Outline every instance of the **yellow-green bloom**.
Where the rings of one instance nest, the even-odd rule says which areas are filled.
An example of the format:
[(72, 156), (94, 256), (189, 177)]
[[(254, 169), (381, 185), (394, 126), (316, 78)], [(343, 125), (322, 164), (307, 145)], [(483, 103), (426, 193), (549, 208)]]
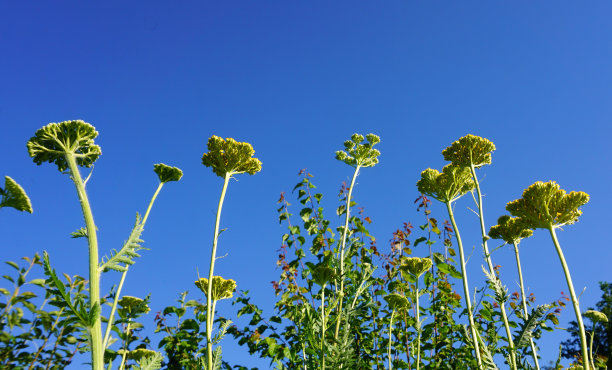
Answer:
[(550, 226), (559, 226), (576, 223), (582, 211), (578, 209), (589, 201), (589, 194), (582, 192), (577, 192), (573, 191), (568, 194), (554, 181), (544, 182), (539, 181), (528, 187), (523, 193), (522, 198), (508, 203), (506, 209), (514, 216), (519, 217), (524, 220), (529, 228), (547, 228)]
[(143, 314), (148, 313), (150, 309), (144, 300), (140, 298), (131, 296), (123, 296), (118, 302), (118, 306), (123, 310), (129, 313), (139, 314)]
[(138, 348), (127, 352), (127, 358), (137, 361), (143, 360), (141, 359), (155, 356), (157, 352), (155, 351), (144, 348)]
[(353, 167), (370, 167), (376, 165), (378, 162), (378, 157), (381, 153), (377, 149), (373, 149), (373, 146), (379, 143), (380, 139), (377, 135), (371, 134), (366, 135), (366, 142), (364, 142), (364, 137), (359, 134), (353, 134), (350, 139), (344, 142), (345, 151), (336, 151), (336, 159), (340, 160)]
[(430, 258), (408, 257), (402, 261), (400, 268), (400, 272), (404, 275), (408, 273), (418, 278), (432, 267), (433, 263)]
[[(224, 279), (219, 276), (214, 276), (212, 286), (212, 299), (213, 301), (229, 298), (231, 298), (236, 288), (236, 282), (231, 279)], [(200, 279), (195, 281), (195, 285), (207, 296), (208, 282), (208, 278), (198, 278)]]
[(34, 212), (33, 211), (30, 200), (25, 191), (20, 185), (9, 176), (5, 176), (5, 184), (4, 189), (0, 188), (0, 208), (5, 207), (11, 207), (16, 209), (20, 211), (25, 211), (30, 213)]
[(389, 293), (391, 294), (387, 294), (384, 298), (387, 303), (392, 310), (399, 310), (408, 309), (410, 305), (410, 304), (408, 300), (405, 296), (395, 293)]
[(491, 153), (496, 149), (494, 144), (487, 139), (477, 136), (469, 134), (461, 138), (454, 142), (448, 147), (442, 151), (445, 160), (449, 161), (456, 165), (461, 166), (469, 167), (472, 165), (476, 167), (491, 163)]
[(603, 313), (599, 311), (591, 310), (587, 310), (584, 315), (590, 319), (595, 323), (598, 322), (602, 322), (607, 323), (608, 321), (608, 317)]
[(202, 160), (202, 164), (213, 169), (213, 172), (220, 177), (225, 177), (226, 173), (232, 174), (245, 173), (252, 175), (260, 171), (262, 164), (257, 158), (252, 158), (255, 152), (251, 144), (244, 142), (238, 142), (231, 138), (223, 139), (217, 136), (212, 136), (208, 141), (208, 152), (203, 155)]
[(61, 173), (69, 167), (65, 155), (69, 153), (74, 156), (78, 165), (90, 168), (101, 154), (101, 148), (93, 142), (98, 135), (98, 133), (92, 125), (81, 120), (73, 120), (56, 123), (50, 123), (35, 132), (35, 136), (30, 139), (27, 144), (29, 154), (35, 163), (39, 165), (44, 162), (55, 163)]
[(513, 218), (505, 214), (498, 219), (498, 224), (490, 228), (488, 235), (494, 239), (501, 239), (510, 244), (517, 243), (522, 239), (530, 237), (533, 233), (523, 219), (519, 218)]
[(466, 193), (474, 189), (475, 185), (472, 179), (469, 169), (465, 167), (461, 167), (450, 164), (443, 168), (441, 173), (434, 169), (427, 169), (421, 173), (421, 178), (417, 183), (417, 187), (419, 192), (432, 197), (444, 203), (451, 202)]
[(331, 268), (324, 265), (321, 265), (316, 267), (312, 273), (313, 281), (318, 285), (322, 286), (326, 284), (333, 279), (335, 275), (335, 271)]
[(164, 183), (172, 181), (178, 181), (182, 178), (183, 174), (182, 170), (176, 167), (169, 166), (163, 163), (159, 163), (154, 165), (154, 171), (158, 176), (160, 182)]

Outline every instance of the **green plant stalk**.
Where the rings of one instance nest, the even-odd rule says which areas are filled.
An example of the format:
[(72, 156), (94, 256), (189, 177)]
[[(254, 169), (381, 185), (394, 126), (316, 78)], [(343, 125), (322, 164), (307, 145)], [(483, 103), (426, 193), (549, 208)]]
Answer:
[(325, 350), (324, 352), (325, 338), (326, 327), (325, 318), (325, 287), (326, 283), (322, 286), (321, 295), (321, 319), (322, 323), (321, 342), (320, 349), (321, 347), (321, 369), (324, 370), (325, 368)]
[(476, 333), (470, 297), (466, 271), (465, 266), (465, 260), (463, 246), (458, 227), (457, 226), (450, 201), (446, 203), (447, 209), (453, 228), (455, 231), (455, 235), (458, 245), (460, 257), (461, 269), (464, 293), (470, 326), (474, 348), (479, 369), (483, 369), (482, 361), (480, 351), (480, 347)]
[[(106, 350), (110, 336), (110, 334), (114, 320), (114, 316), (116, 312), (117, 305), (120, 298), (120, 294), (128, 271), (129, 269), (129, 265), (126, 265), (126, 270), (122, 274), (111, 310), (109, 317), (108, 322), (103, 341), (103, 349)], [(153, 205), (160, 191), (164, 184), (163, 182), (160, 182), (148, 206), (147, 210), (143, 219), (141, 222), (144, 228), (144, 226), (148, 218)]]
[(395, 310), (392, 310), (391, 319), (390, 317), (389, 334), (388, 353), (388, 362), (389, 370), (393, 369), (392, 368), (391, 346), (392, 340), (392, 336), (393, 320), (395, 312)]
[[(519, 255), (518, 242), (513, 243), (514, 247), (516, 260), (521, 292), (522, 302), (525, 319), (526, 321), (528, 318), (528, 311), (526, 302), (526, 298), (524, 289), (524, 285), (520, 260)], [(530, 338), (530, 344), (532, 351), (534, 362), (537, 370), (541, 369), (540, 368), (538, 360), (537, 352), (533, 338)]]
[(593, 354), (593, 342), (595, 333), (595, 329), (596, 323), (594, 322), (593, 324), (593, 328), (591, 334), (590, 343), (590, 347), (589, 349), (591, 361), (591, 365), (595, 370), (595, 360)]
[(419, 286), (418, 282), (419, 278), (418, 276), (414, 276), (416, 277), (416, 294), (415, 299), (416, 307), (416, 318), (417, 340), (417, 358), (416, 369), (419, 370), (420, 368), (420, 353), (421, 329), (420, 316), (419, 295)]
[[(85, 188), (74, 154), (66, 152), (65, 157), (69, 166), (71, 176), (77, 191), (86, 225), (89, 248), (89, 277), (90, 309), (92, 309), (96, 306), (100, 307), (100, 270), (98, 266), (98, 245), (96, 229), (90, 205)], [(92, 358), (92, 370), (103, 370), (104, 362), (102, 340), (101, 321), (99, 313), (95, 319), (92, 327), (87, 328), (91, 338)]]
[(207, 339), (207, 355), (208, 369), (213, 369), (212, 348), (212, 338), (213, 316), (214, 314), (212, 304), (212, 291), (213, 277), (219, 231), (221, 213), (224, 200), (228, 184), (232, 174), (231, 172), (227, 172), (224, 178), (224, 182), (218, 205), (213, 239), (213, 243), (210, 263), (207, 293), (207, 329), (206, 333)]
[[(122, 355), (122, 359), (120, 365), (119, 370), (123, 370), (125, 366), (125, 362), (126, 360), (128, 343), (127, 338), (124, 344), (124, 350)], [(126, 336), (129, 335), (130, 327), (130, 322), (128, 322), (126, 329)]]
[[(489, 268), (489, 271), (492, 276), (496, 276), (487, 243), (488, 238), (484, 223), (483, 207), (481, 191), (473, 163), (470, 167), (471, 172), (475, 185), (477, 191), (479, 215), (483, 247), (487, 264)], [(516, 352), (514, 344), (504, 303), (503, 302), (499, 304), (504, 324), (511, 356), (511, 368), (516, 370)]]
[(361, 166), (357, 165), (354, 172), (349, 189), (346, 202), (345, 219), (345, 223), (342, 238), (340, 249), (340, 286), (338, 311), (338, 317), (335, 328), (334, 339), (337, 340), (339, 335), (339, 331), (341, 320), (340, 318), (341, 316), (343, 306), (344, 290), (344, 262), (345, 248), (348, 231), (349, 222), (350, 216), (350, 207), (353, 188), (359, 171), (360, 167)]
[(548, 228), (557, 252), (560, 259), (570, 294), (580, 334), (584, 370), (589, 370), (589, 360), (586, 335), (578, 300), (576, 296), (568, 266), (565, 259), (560, 245), (557, 238), (554, 225), (550, 224)]

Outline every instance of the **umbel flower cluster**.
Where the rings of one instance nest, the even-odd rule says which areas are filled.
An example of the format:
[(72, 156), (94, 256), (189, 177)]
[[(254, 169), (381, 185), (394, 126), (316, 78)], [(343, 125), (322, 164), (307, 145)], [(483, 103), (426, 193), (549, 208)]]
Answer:
[(336, 151), (336, 159), (340, 160), (349, 165), (355, 167), (371, 167), (377, 164), (380, 152), (372, 147), (380, 142), (379, 136), (372, 134), (367, 134), (364, 143), (364, 137), (359, 134), (353, 134), (350, 139), (344, 142), (345, 151)]
[(255, 152), (251, 144), (244, 142), (238, 142), (231, 138), (223, 139), (217, 136), (211, 136), (207, 142), (208, 152), (203, 155), (202, 162), (206, 167), (211, 167), (216, 176), (223, 177), (227, 174), (233, 174), (246, 173), (253, 175), (261, 170), (262, 166), (261, 161), (256, 158), (252, 158)]

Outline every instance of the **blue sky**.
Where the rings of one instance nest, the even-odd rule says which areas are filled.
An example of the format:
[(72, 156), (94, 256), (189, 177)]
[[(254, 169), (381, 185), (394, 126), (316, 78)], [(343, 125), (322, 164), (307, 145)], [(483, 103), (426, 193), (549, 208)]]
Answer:
[[(0, 13), (0, 158), (0, 176), (10, 175), (24, 187), (33, 201), (33, 215), (2, 209), (1, 260), (13, 260), (47, 249), (58, 272), (86, 275), (87, 246), (67, 236), (83, 224), (74, 188), (69, 180), (50, 165), (37, 166), (29, 159), (25, 144), (37, 129), (48, 123), (81, 118), (97, 127), (102, 153), (87, 188), (100, 232), (101, 252), (120, 247), (133, 223), (135, 212), (143, 212), (158, 183), (151, 166), (159, 161), (184, 169), (184, 180), (164, 186), (143, 236), (148, 249), (127, 276), (125, 295), (152, 295), (153, 312), (175, 301), (179, 291), (192, 290), (197, 271), (207, 272), (215, 212), (222, 181), (200, 163), (209, 136), (216, 135), (252, 143), (264, 170), (255, 176), (242, 175), (230, 185), (224, 209), (219, 254), (228, 256), (217, 263), (216, 273), (237, 280), (239, 289), (250, 290), (253, 300), (269, 310), (275, 296), (269, 282), (278, 278), (275, 262), (284, 227), (277, 222), (276, 202), (281, 191), (291, 191), (300, 169), (306, 167), (325, 196), (329, 219), (335, 220), (336, 195), (342, 181), (348, 181), (352, 169), (334, 159), (334, 153), (353, 132), (379, 134), (380, 165), (361, 171), (354, 197), (372, 219), (371, 231), (385, 249), (393, 231), (405, 221), (422, 222), (413, 205), (419, 173), (427, 167), (441, 168), (445, 164), (439, 152), (468, 132), (488, 138), (497, 145), (492, 165), (481, 170), (488, 227), (504, 212), (505, 203), (518, 197), (532, 182), (555, 180), (565, 189), (586, 191), (592, 198), (579, 222), (559, 234), (578, 292), (585, 286), (581, 307), (592, 306), (600, 297), (597, 281), (612, 281), (610, 249), (604, 236), (609, 227), (612, 96), (612, 30), (609, 20), (612, 4), (604, 1), (480, 2), (352, 1), (117, 2), (3, 2)], [(542, 304), (558, 298), (566, 288), (562, 270), (548, 236), (541, 231), (521, 245), (526, 283)], [(466, 197), (457, 203), (458, 221), (469, 247), (477, 245), (478, 221), (468, 209), (472, 203)], [(493, 262), (502, 265), (502, 278), (512, 291), (516, 287), (512, 249), (496, 250)], [(227, 342), (225, 356), (243, 364), (268, 366)], [(541, 342), (546, 362), (554, 358), (562, 333), (558, 331)], [(473, 286), (484, 284), (478, 246), (469, 262)], [(102, 277), (106, 287), (118, 281), (118, 273)], [(570, 307), (562, 314), (562, 324), (573, 318)], [(444, 208), (436, 207), (437, 218), (444, 218)]]

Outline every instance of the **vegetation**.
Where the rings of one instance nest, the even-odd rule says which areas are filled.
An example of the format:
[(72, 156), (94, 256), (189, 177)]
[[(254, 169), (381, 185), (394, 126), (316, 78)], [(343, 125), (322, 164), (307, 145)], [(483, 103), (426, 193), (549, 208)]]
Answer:
[[(576, 223), (589, 197), (585, 192), (564, 192), (556, 182), (537, 182), (524, 190), (522, 198), (508, 203), (506, 209), (512, 216), (504, 215), (486, 232), (482, 192), (476, 170), (492, 163), (493, 142), (473, 135), (463, 136), (441, 152), (449, 163), (440, 170), (425, 169), (416, 185), (419, 195), (414, 202), (422, 220), (416, 228), (408, 221), (393, 233), (389, 245), (383, 245), (367, 230), (371, 220), (357, 203), (356, 179), (362, 169), (377, 165), (380, 151), (373, 147), (381, 141), (377, 135), (352, 135), (335, 157), (352, 168), (351, 184), (342, 183), (338, 196), (338, 205), (330, 218), (309, 172), (302, 170), (290, 196), (283, 191), (278, 201), (278, 220), (285, 225), (278, 261), (280, 276), (272, 285), (277, 297), (273, 312), (265, 313), (246, 292), (236, 292), (236, 281), (214, 275), (223, 204), (230, 179), (242, 173), (256, 174), (262, 167), (249, 143), (211, 136), (201, 162), (223, 180), (214, 227), (208, 277), (198, 277), (194, 284), (203, 295), (187, 300), (188, 292), (181, 293), (177, 303), (163, 308), (154, 320), (160, 340), (155, 351), (148, 337), (142, 337), (149, 308), (149, 295), (144, 298), (121, 295), (129, 268), (144, 249), (141, 236), (157, 196), (165, 183), (181, 180), (182, 170), (162, 164), (153, 165), (160, 182), (142, 218), (139, 214), (124, 246), (100, 259), (97, 230), (85, 187), (92, 174), (83, 179), (80, 170), (93, 167), (102, 150), (94, 141), (98, 134), (93, 126), (80, 120), (49, 124), (37, 131), (26, 146), (35, 164), (53, 163), (74, 182), (86, 226), (72, 233), (72, 238), (85, 238), (89, 249), (88, 278), (55, 273), (47, 251), (21, 263), (7, 262), (14, 274), (2, 276), (7, 287), (0, 290), (6, 301), (0, 304), (0, 366), (19, 369), (60, 369), (68, 365), (77, 351), (90, 353), (92, 369), (247, 369), (222, 359), (221, 340), (228, 334), (255, 356), (269, 360), (272, 367), (292, 369), (455, 369), (540, 368), (537, 341), (545, 331), (555, 330), (561, 310), (570, 299), (576, 318), (562, 354), (584, 369), (604, 368), (610, 357), (610, 283), (601, 283), (604, 295), (596, 310), (582, 312), (556, 232), (562, 226)], [(537, 305), (534, 295), (526, 296), (518, 245), (538, 227), (548, 230), (563, 269), (571, 297)], [(455, 215), (457, 203), (469, 192), (477, 206), (485, 282), (467, 275), (465, 247)], [(493, 239), (513, 246), (521, 291), (509, 293), (492, 259), (495, 249), (488, 248)], [(0, 205), (32, 213), (31, 203), (22, 188), (7, 175)], [(100, 293), (100, 275), (113, 271), (121, 273), (118, 284), (105, 294)], [(246, 324), (234, 325), (226, 308), (217, 311), (219, 300), (230, 299)], [(432, 198), (446, 206), (448, 221), (434, 217), (431, 210)], [(583, 315), (591, 320), (592, 328), (584, 328)], [(42, 266), (46, 279), (33, 277)], [(461, 285), (462, 296), (454, 290)]]

